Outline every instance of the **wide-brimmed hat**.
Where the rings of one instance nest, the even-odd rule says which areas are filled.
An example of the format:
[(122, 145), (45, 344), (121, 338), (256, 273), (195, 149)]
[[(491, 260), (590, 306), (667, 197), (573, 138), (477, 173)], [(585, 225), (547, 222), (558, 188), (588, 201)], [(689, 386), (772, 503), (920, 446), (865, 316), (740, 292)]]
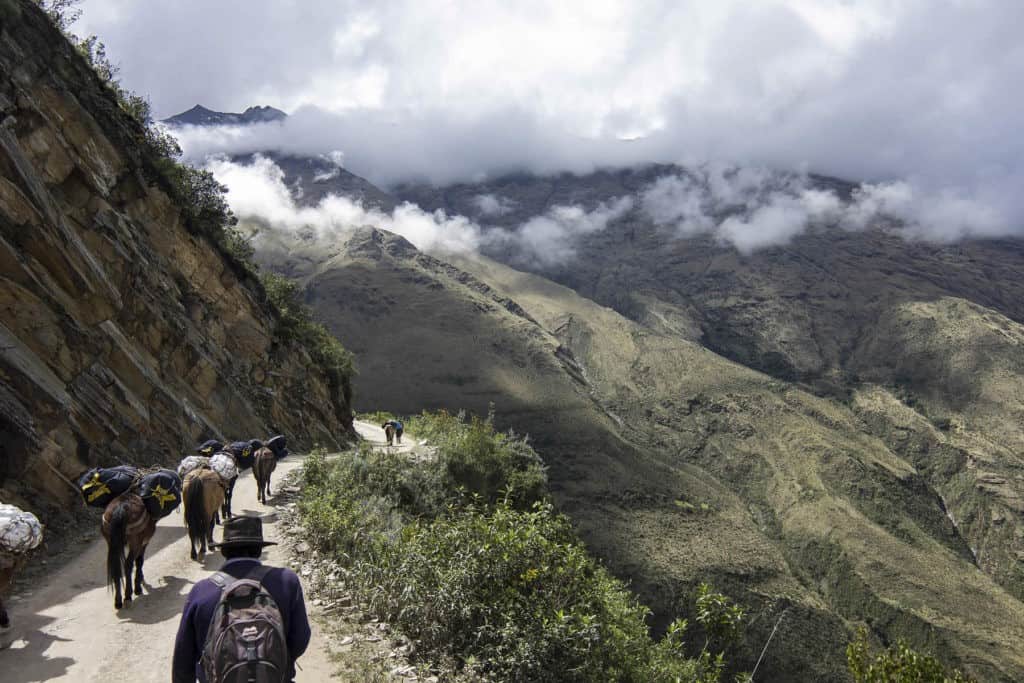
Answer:
[(250, 545), (270, 546), (278, 543), (263, 540), (262, 521), (259, 517), (249, 516), (237, 516), (223, 522), (223, 539), (221, 543), (214, 543), (210, 544), (212, 548), (216, 549), (220, 548)]

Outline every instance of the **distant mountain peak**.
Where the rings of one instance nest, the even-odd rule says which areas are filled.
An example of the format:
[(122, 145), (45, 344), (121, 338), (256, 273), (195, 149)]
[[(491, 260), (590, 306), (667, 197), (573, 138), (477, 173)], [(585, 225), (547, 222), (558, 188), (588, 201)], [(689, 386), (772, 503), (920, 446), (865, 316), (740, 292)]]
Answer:
[(285, 112), (270, 106), (250, 106), (243, 113), (220, 112), (209, 109), (199, 104), (190, 109), (163, 120), (163, 123), (170, 125), (195, 125), (204, 126), (227, 125), (243, 125), (284, 120), (288, 116)]

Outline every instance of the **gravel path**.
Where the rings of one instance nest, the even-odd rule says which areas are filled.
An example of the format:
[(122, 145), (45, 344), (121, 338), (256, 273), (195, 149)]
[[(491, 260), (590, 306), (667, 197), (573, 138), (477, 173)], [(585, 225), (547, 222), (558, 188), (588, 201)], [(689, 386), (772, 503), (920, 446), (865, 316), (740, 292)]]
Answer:
[[(13, 625), (4, 638), (11, 643), (8, 649), (0, 650), (0, 679), (5, 683), (25, 683), (45, 681), (164, 683), (169, 680), (174, 638), (185, 596), (194, 583), (218, 569), (223, 558), (217, 553), (210, 554), (202, 564), (190, 560), (182, 515), (179, 511), (160, 521), (146, 557), (145, 575), (150, 588), (129, 607), (116, 613), (105, 585), (105, 543), (101, 538), (87, 546), (79, 557), (46, 578), (42, 584), (28, 587), (9, 604)], [(298, 681), (324, 681), (329, 679), (332, 667), (323, 628), (317, 623), (318, 609), (306, 601), (313, 619), (313, 639), (307, 652), (299, 661)], [(254, 477), (246, 470), (235, 488), (233, 509), (237, 513), (257, 514), (263, 517), (267, 539), (281, 541), (273, 499), (267, 507), (257, 503)], [(301, 465), (302, 456), (293, 455), (280, 462), (272, 480), (279, 483), (283, 475)], [(263, 561), (280, 566), (290, 563), (283, 546), (271, 546)]]

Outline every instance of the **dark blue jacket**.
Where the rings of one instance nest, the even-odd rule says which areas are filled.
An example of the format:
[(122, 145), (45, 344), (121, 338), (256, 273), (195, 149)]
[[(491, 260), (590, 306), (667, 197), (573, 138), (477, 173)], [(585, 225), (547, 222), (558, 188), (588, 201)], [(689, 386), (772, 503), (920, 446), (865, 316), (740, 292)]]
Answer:
[[(203, 579), (195, 584), (188, 596), (183, 612), (176, 640), (173, 659), (173, 683), (194, 683), (196, 679), (205, 683), (205, 677), (199, 664), (214, 611), (220, 598), (220, 589), (209, 579)], [(306, 651), (311, 636), (301, 585), (295, 573), (285, 568), (272, 568), (261, 583), (276, 602), (283, 618), (286, 640), (291, 658), (288, 675), (290, 680), (294, 679), (295, 673), (294, 661)], [(234, 558), (225, 563), (220, 570), (236, 578), (243, 578), (260, 561), (247, 558)]]

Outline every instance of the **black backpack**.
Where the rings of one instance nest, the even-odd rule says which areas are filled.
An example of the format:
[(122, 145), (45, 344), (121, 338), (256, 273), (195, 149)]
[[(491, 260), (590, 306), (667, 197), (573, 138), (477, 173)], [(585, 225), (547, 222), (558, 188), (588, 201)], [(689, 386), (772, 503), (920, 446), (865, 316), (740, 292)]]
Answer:
[(290, 661), (282, 616), (276, 601), (263, 586), (262, 581), (271, 568), (259, 564), (241, 579), (219, 571), (210, 578), (222, 591), (208, 630), (201, 661), (208, 683), (282, 683), (287, 681)]

